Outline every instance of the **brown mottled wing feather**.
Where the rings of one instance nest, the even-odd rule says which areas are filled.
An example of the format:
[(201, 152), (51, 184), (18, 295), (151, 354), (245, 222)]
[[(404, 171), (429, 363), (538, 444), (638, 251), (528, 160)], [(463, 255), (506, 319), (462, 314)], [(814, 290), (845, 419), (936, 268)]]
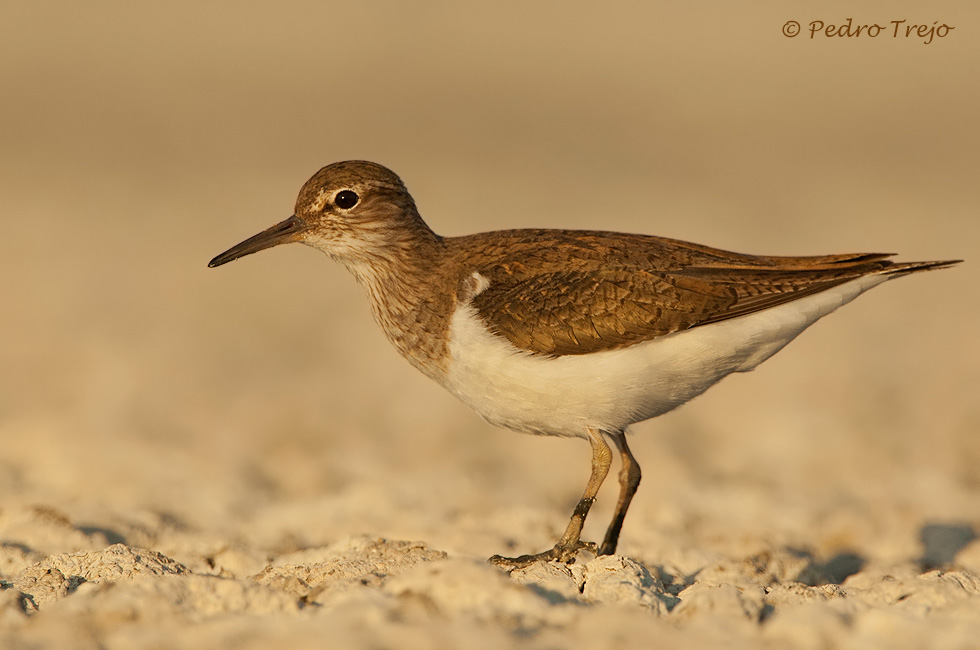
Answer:
[[(707, 313), (718, 313), (735, 303), (736, 297), (730, 288), (705, 286), (698, 291), (679, 287), (675, 278), (660, 272), (597, 269), (593, 271), (554, 272), (534, 276), (514, 285), (491, 280), (490, 287), (473, 299), (473, 304), (492, 331), (504, 335), (518, 348), (536, 353), (552, 355), (579, 354), (628, 345), (690, 327)], [(691, 286), (703, 283), (681, 280)]]
[[(870, 273), (904, 273), (945, 266), (948, 262), (893, 264), (884, 253), (811, 257), (761, 257), (740, 255), (691, 245), (675, 254), (652, 260), (633, 252), (626, 260), (613, 249), (599, 247), (604, 256), (578, 255), (563, 265), (553, 252), (525, 265), (515, 259), (482, 266), (479, 270), (490, 282), (489, 287), (471, 301), (491, 331), (506, 337), (517, 348), (537, 354), (555, 356), (586, 353), (622, 347), (697, 326), (738, 317), (804, 297)], [(654, 238), (641, 238), (658, 253), (684, 242)], [(523, 258), (534, 257), (537, 251), (526, 249)]]

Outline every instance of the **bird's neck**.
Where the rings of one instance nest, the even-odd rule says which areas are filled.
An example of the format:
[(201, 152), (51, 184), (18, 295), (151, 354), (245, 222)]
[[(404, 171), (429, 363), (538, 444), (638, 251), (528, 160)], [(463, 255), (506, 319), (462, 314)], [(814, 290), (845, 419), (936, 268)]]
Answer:
[(345, 265), (367, 292), (375, 319), (397, 350), (422, 372), (439, 381), (445, 372), (447, 347), (446, 342), (450, 316), (453, 308), (451, 292), (441, 291), (437, 288), (447, 253), (444, 240), (423, 225), (425, 229), (414, 229), (369, 255), (353, 260), (344, 260)]

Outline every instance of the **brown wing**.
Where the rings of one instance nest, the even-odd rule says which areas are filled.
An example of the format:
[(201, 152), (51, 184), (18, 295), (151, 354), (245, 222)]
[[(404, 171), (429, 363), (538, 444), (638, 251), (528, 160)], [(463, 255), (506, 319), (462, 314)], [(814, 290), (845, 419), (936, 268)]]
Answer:
[[(601, 270), (556, 272), (534, 276), (516, 284), (490, 279), (490, 287), (473, 299), (474, 306), (492, 331), (506, 337), (518, 348), (536, 353), (551, 355), (580, 354), (624, 346), (691, 327), (707, 314), (720, 313), (736, 301), (730, 288), (705, 286), (702, 290), (681, 288), (674, 278), (663, 272)], [(693, 285), (701, 283), (681, 281)]]
[[(630, 251), (630, 255), (619, 255), (620, 249), (606, 246), (603, 255), (584, 255), (573, 249), (571, 256), (562, 261), (562, 251), (526, 248), (521, 255), (505, 260), (486, 261), (479, 270), (489, 281), (489, 287), (472, 299), (472, 303), (491, 331), (503, 336), (520, 349), (548, 356), (579, 354), (623, 347), (685, 329), (738, 317), (804, 297), (871, 273), (903, 273), (946, 266), (948, 261), (898, 264), (886, 260), (884, 253), (811, 257), (774, 257), (746, 256), (663, 239), (637, 237), (631, 244), (650, 243), (656, 258)], [(580, 246), (585, 235), (574, 241)], [(595, 246), (584, 248), (595, 253)]]

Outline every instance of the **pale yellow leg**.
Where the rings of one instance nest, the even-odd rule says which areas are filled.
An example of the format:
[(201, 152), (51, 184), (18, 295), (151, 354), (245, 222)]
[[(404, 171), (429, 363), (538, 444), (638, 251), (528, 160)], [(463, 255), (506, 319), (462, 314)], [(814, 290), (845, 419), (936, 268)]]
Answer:
[(489, 562), (505, 568), (512, 569), (527, 566), (535, 562), (556, 560), (565, 563), (573, 563), (579, 550), (596, 551), (596, 544), (588, 542), (581, 542), (580, 537), (586, 518), (600, 488), (608, 473), (611, 463), (612, 453), (599, 430), (589, 429), (588, 434), (592, 449), (592, 466), (591, 475), (584, 493), (574, 510), (565, 532), (554, 548), (542, 553), (521, 556), (514, 558), (507, 558), (497, 555), (490, 558)]
[(625, 432), (619, 432), (615, 434), (610, 434), (621, 456), (622, 466), (619, 476), (620, 488), (620, 494), (614, 515), (608, 528), (603, 542), (598, 551), (598, 555), (611, 555), (615, 553), (620, 533), (628, 508), (641, 480), (641, 471), (627, 444)]

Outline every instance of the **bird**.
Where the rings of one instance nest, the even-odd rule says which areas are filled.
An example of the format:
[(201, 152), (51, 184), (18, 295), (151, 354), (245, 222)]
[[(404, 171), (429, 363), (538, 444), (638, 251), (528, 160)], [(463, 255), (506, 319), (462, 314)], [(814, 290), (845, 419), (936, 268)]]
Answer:
[[(572, 563), (582, 550), (599, 556), (615, 554), (626, 514), (642, 477), (640, 468), (627, 443), (628, 426), (672, 411), (732, 373), (751, 371), (819, 319), (884, 281), (923, 271), (946, 268), (963, 260), (895, 262), (892, 254), (866, 253), (793, 257), (741, 254), (675, 239), (597, 230), (513, 229), (450, 237), (437, 235), (422, 218), (402, 179), (378, 163), (353, 160), (325, 165), (301, 187), (292, 216), (228, 249), (208, 262), (211, 268), (283, 243), (303, 243), (342, 263), (366, 291), (375, 319), (401, 356), (492, 424), (522, 433), (585, 438), (591, 445), (591, 473), (562, 537), (547, 551), (514, 557), (492, 556), (489, 562), (508, 570), (548, 561)], [(603, 540), (599, 544), (581, 540), (584, 522), (613, 463), (612, 443), (620, 457), (619, 496)]]

